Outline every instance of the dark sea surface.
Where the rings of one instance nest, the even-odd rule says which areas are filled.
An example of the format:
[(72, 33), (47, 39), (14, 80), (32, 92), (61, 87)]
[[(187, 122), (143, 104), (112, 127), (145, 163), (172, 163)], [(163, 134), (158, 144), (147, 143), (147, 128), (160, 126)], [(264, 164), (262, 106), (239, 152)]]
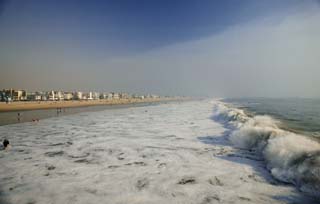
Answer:
[(287, 128), (292, 131), (301, 133), (306, 135), (315, 137), (320, 138), (320, 99), (293, 98), (281, 99), (259, 98), (244, 98), (242, 99), (224, 99), (225, 102), (232, 104), (238, 108), (243, 109), (250, 114), (257, 115), (267, 115), (271, 116), (276, 119), (281, 121), (284, 128)]

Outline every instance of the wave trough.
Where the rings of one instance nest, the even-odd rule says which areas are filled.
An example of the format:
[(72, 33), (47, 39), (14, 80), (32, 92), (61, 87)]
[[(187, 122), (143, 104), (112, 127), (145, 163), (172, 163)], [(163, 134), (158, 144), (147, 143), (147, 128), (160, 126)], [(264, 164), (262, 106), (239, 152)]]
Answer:
[(296, 185), (301, 191), (316, 197), (320, 197), (320, 146), (319, 142), (310, 137), (298, 134), (279, 128), (280, 122), (267, 115), (250, 116), (242, 110), (220, 101), (214, 101), (214, 119), (224, 124), (232, 130), (229, 136), (230, 141), (237, 147), (255, 150), (261, 154), (264, 158), (268, 168), (273, 176), (278, 180)]

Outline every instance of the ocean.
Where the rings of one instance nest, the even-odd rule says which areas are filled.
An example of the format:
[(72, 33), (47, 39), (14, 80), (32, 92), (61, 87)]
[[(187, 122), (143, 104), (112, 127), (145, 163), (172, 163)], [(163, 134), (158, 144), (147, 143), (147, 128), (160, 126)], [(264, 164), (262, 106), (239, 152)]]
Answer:
[(235, 147), (249, 149), (259, 155), (263, 158), (270, 173), (277, 179), (284, 182), (293, 184), (303, 192), (320, 198), (320, 145), (319, 141), (320, 119), (320, 99), (273, 99), (260, 98), (256, 99), (226, 99), (216, 102), (214, 119), (224, 124), (229, 130), (227, 138)]
[[(248, 115), (242, 110), (229, 103), (211, 99), (155, 104), (151, 105), (104, 109), (93, 111), (84, 111), (73, 114), (41, 119), (39, 122), (28, 122), (11, 124), (0, 126), (1, 139), (8, 138), (12, 147), (8, 150), (0, 151), (0, 203), (10, 204), (41, 203), (84, 203), (128, 203), (137, 204), (182, 203), (186, 204), (203, 203), (260, 203), (264, 204), (305, 203), (317, 203), (319, 186), (317, 174), (319, 157), (314, 153), (320, 145), (307, 137), (278, 130), (277, 124), (272, 117)], [(283, 138), (276, 134), (286, 133)]]
[(246, 110), (248, 114), (261, 115), (269, 115), (278, 120), (282, 121), (282, 127), (290, 129), (292, 131), (301, 133), (309, 136), (316, 137), (320, 138), (320, 99), (289, 98), (285, 99), (279, 99), (257, 98), (249, 98), (245, 99), (225, 99), (224, 101), (228, 103), (232, 103), (236, 107)]

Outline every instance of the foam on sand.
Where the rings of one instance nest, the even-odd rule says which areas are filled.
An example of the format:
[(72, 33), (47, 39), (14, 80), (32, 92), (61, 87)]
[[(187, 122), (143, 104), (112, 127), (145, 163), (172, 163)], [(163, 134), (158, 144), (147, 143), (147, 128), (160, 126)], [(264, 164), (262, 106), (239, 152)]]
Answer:
[(294, 186), (279, 184), (271, 177), (261, 161), (248, 151), (235, 149), (225, 138), (223, 125), (212, 120), (212, 109), (216, 106), (208, 101), (190, 101), (188, 102), (161, 104), (153, 106), (137, 107), (132, 107), (124, 109), (112, 109), (96, 112), (84, 112), (77, 114), (41, 120), (37, 123), (23, 123), (4, 126), (0, 126), (0, 135), (8, 138), (13, 148), (9, 151), (0, 151), (0, 203), (24, 204), (29, 203), (70, 203), (109, 203), (116, 204), (129, 203), (133, 204), (150, 203), (163, 203), (170, 204), (181, 203), (188, 204), (201, 203), (259, 203), (266, 204), (273, 203), (277, 204), (293, 202), (304, 203), (311, 203), (309, 198), (300, 193)]

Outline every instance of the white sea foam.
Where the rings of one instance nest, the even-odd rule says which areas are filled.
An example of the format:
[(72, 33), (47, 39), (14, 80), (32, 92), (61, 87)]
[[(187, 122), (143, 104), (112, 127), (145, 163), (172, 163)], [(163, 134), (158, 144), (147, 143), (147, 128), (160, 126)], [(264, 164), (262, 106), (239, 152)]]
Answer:
[(230, 125), (233, 130), (230, 135), (230, 141), (236, 146), (241, 148), (254, 149), (261, 153), (265, 159), (268, 167), (274, 177), (282, 181), (295, 184), (300, 190), (308, 193), (316, 197), (320, 197), (320, 144), (311, 138), (303, 135), (299, 135), (279, 128), (279, 121), (276, 120), (269, 116), (257, 116), (249, 117), (241, 110), (219, 101), (215, 104), (215, 113), (214, 118), (227, 125)]
[[(211, 119), (213, 104), (208, 101), (195, 101), (190, 102), (163, 104), (155, 106), (138, 107), (122, 109), (109, 109), (104, 111), (84, 113), (42, 120), (37, 123), (26, 123), (4, 126), (0, 126), (0, 135), (9, 139), (12, 146), (11, 151), (0, 151), (0, 203), (24, 204), (29, 203), (44, 204), (77, 203), (104, 203), (121, 204), (126, 203), (137, 204), (145, 203), (170, 204), (181, 203), (185, 204), (204, 203), (242, 203), (281, 204), (289, 202), (310, 203), (307, 197), (298, 192), (293, 186), (285, 185), (279, 185), (270, 177), (268, 172), (265, 168), (261, 168), (261, 162), (247, 159), (247, 151), (238, 153), (224, 137), (225, 128)], [(247, 118), (242, 111), (235, 110), (240, 118)]]

